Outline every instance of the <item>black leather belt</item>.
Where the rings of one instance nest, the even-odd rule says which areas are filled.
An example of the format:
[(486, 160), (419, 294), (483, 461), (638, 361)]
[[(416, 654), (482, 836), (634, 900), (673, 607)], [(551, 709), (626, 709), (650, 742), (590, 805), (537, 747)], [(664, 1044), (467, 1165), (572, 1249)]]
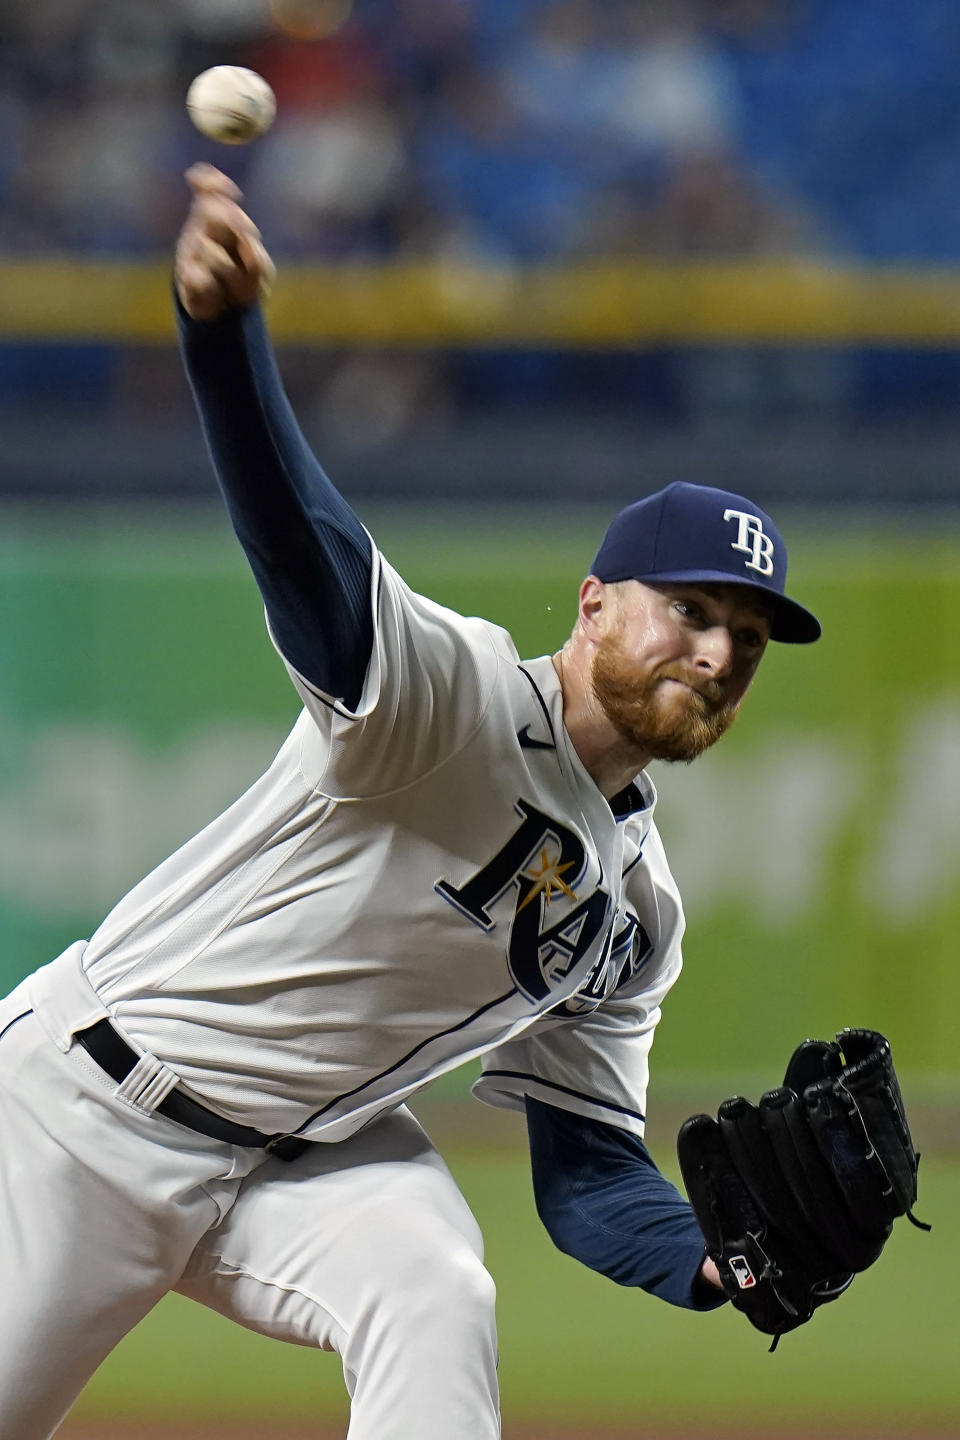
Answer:
[[(281, 1159), (289, 1161), (303, 1153), (310, 1142), (298, 1136), (285, 1134), (267, 1135), (253, 1128), (232, 1122), (215, 1114), (174, 1087), (155, 1108), (156, 1112), (177, 1123), (203, 1135), (235, 1146), (264, 1148)], [(125, 1080), (140, 1058), (115, 1029), (108, 1019), (104, 1019), (83, 1030), (75, 1033), (75, 1037), (100, 1067), (119, 1084)]]

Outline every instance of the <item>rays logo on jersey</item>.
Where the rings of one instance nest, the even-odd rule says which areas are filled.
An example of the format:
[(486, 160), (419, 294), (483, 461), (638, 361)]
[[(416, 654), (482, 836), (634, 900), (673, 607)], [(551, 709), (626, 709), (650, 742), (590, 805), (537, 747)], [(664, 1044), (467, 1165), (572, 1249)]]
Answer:
[(620, 929), (610, 928), (602, 954), (585, 982), (579, 986), (575, 994), (552, 1008), (549, 1013), (551, 1017), (576, 1019), (597, 1008), (600, 1003), (631, 980), (640, 970), (653, 952), (653, 942), (633, 912), (618, 916), (623, 923)]
[[(521, 798), (514, 806), (523, 821), (497, 853), (459, 888), (442, 879), (434, 885), (438, 893), (484, 931), (491, 931), (496, 924), (491, 911), (512, 886), (515, 891), (514, 913), (507, 948), (508, 967), (518, 988), (534, 1002), (544, 1001), (585, 960), (602, 936), (600, 951), (585, 983), (596, 988), (594, 995), (584, 994), (585, 1008), (593, 1008), (608, 991), (611, 972), (616, 984), (626, 943), (633, 952), (634, 927), (629, 925), (629, 937), (620, 932), (613, 947), (613, 919), (610, 895), (599, 884), (586, 896), (578, 892), (588, 870), (588, 854), (578, 834)], [(559, 918), (551, 922), (547, 909), (555, 899), (564, 901)]]

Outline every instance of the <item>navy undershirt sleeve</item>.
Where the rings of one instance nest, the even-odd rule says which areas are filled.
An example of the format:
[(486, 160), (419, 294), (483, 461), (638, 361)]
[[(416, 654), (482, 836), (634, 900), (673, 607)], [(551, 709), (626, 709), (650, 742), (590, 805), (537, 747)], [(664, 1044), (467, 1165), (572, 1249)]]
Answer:
[(656, 1167), (642, 1140), (619, 1128), (547, 1105), (527, 1096), (526, 1109), (535, 1201), (541, 1219), (558, 1249), (623, 1285), (638, 1287), (677, 1306), (698, 1310), (712, 1309), (724, 1303), (726, 1296), (699, 1275), (706, 1253), (703, 1237), (689, 1204)]
[(354, 708), (359, 699), (373, 643), (370, 583), (372, 560), (370, 540), (354, 512), (332, 484), (308, 446), (286, 397), (259, 307), (232, 310), (212, 321), (193, 321), (178, 307), (182, 355), (215, 471), (235, 529), (261, 592), (274, 638), (285, 658), (316, 688)]

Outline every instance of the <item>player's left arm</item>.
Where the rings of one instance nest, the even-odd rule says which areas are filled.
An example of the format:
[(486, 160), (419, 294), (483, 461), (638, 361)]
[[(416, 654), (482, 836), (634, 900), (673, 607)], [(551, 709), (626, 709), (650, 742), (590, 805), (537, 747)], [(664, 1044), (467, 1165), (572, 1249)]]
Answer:
[(722, 1303), (706, 1242), (692, 1207), (658, 1169), (642, 1139), (650, 1046), (660, 1012), (660, 1002), (679, 969), (679, 951), (669, 946), (657, 976), (634, 981), (637, 994), (616, 994), (582, 1017), (536, 1026), (485, 1055), (482, 1074), (474, 1084), (474, 1093), (487, 1103), (526, 1110), (536, 1206), (547, 1231), (560, 1249), (621, 1284), (637, 1286), (678, 1306), (705, 1310)]
[(690, 1205), (659, 1170), (639, 1137), (610, 1124), (543, 1103), (527, 1095), (525, 1102), (535, 1198), (539, 1216), (558, 1249), (624, 1286), (636, 1286), (675, 1305), (698, 1310), (713, 1309), (725, 1302), (724, 1292), (705, 1278), (705, 1266), (710, 1268), (704, 1238)]

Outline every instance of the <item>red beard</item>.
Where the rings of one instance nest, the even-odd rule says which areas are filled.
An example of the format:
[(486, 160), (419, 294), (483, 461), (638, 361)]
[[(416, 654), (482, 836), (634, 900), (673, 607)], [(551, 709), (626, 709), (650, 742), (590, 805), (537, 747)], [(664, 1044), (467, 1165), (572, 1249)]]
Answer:
[(681, 679), (667, 668), (651, 680), (639, 680), (634, 667), (624, 656), (616, 638), (603, 642), (595, 655), (591, 678), (594, 695), (609, 720), (623, 738), (658, 760), (689, 763), (711, 746), (727, 731), (737, 714), (738, 704), (724, 700), (721, 687), (715, 682), (707, 682), (702, 692), (663, 683), (673, 678)]

